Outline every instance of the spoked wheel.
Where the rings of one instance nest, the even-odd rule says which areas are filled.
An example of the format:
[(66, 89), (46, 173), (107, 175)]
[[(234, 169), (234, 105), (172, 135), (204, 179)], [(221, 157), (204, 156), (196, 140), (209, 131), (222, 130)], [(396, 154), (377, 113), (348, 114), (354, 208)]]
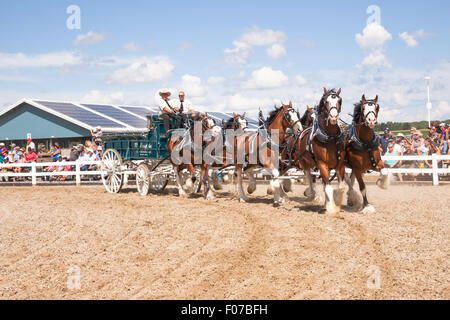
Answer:
[(150, 172), (151, 172), (149, 167), (146, 163), (142, 163), (137, 167), (136, 174), (136, 183), (137, 189), (140, 195), (145, 196), (149, 194), (150, 188)]
[(169, 181), (169, 176), (168, 174), (163, 172), (162, 167), (160, 167), (155, 169), (155, 171), (151, 172), (150, 175), (150, 187), (153, 192), (162, 192), (166, 187)]
[(101, 169), (101, 176), (103, 184), (107, 192), (112, 193), (118, 193), (121, 189), (123, 185), (123, 180), (124, 180), (122, 172), (122, 159), (119, 153), (114, 149), (108, 149), (104, 154), (102, 158)]
[[(199, 167), (195, 167), (193, 176), (195, 179), (195, 181), (193, 181), (193, 187), (189, 189), (185, 189), (186, 192), (193, 194), (199, 193), (201, 189), (202, 184), (201, 177), (201, 168)], [(181, 175), (181, 177), (183, 180), (183, 185), (185, 185), (186, 180), (191, 177), (190, 173), (188, 170), (184, 170)]]

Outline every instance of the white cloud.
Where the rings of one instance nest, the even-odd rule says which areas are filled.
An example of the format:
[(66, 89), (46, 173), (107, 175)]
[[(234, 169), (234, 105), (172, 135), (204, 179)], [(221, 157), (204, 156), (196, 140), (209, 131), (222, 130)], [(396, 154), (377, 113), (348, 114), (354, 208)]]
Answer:
[(71, 52), (61, 51), (63, 52), (54, 52), (35, 55), (29, 55), (22, 53), (0, 53), (0, 68), (15, 68), (38, 67), (59, 67), (67, 65), (76, 65), (81, 63), (82, 59), (78, 54)]
[(316, 48), (319, 46), (313, 42), (306, 40), (300, 40), (300, 45), (306, 48)]
[(181, 90), (191, 97), (201, 97), (205, 95), (206, 91), (202, 84), (201, 79), (198, 77), (187, 74), (186, 74), (182, 76), (182, 81), (180, 87)]
[(273, 45), (266, 50), (268, 56), (273, 59), (278, 59), (283, 57), (286, 56), (286, 51), (285, 47), (281, 44), (276, 43), (276, 44)]
[(297, 75), (296, 77), (295, 75), (295, 82), (299, 85), (301, 86), (302, 85), (306, 84), (307, 82), (301, 75)]
[(363, 30), (362, 34), (356, 34), (355, 39), (360, 48), (364, 50), (366, 54), (366, 56), (360, 66), (361, 67), (391, 67), (384, 53), (384, 46), (386, 42), (392, 39), (392, 35), (381, 25), (377, 23), (369, 23)]
[(217, 77), (212, 76), (207, 79), (207, 84), (212, 85), (216, 85), (222, 83), (226, 80), (224, 77), (219, 77), (221, 76)]
[[(225, 49), (226, 61), (229, 63), (234, 63), (243, 64), (247, 63), (249, 57), (254, 46), (272, 46), (267, 50), (267, 54), (272, 58), (278, 58), (286, 55), (286, 50), (282, 44), (287, 38), (284, 32), (267, 29), (262, 30), (255, 26), (253, 28), (247, 29), (241, 37), (233, 42), (233, 49)], [(277, 44), (279, 46), (273, 46)]]
[(141, 50), (141, 49), (135, 42), (131, 42), (126, 44), (121, 48), (122, 51), (131, 52), (136, 52)]
[(427, 32), (426, 33), (423, 29), (419, 29), (410, 33), (406, 32), (400, 33), (399, 36), (407, 45), (409, 47), (415, 47), (419, 44), (418, 39), (427, 39), (435, 36), (435, 34)]
[(192, 48), (195, 45), (192, 42), (188, 41), (184, 41), (179, 45), (179, 49), (182, 51), (186, 51)]
[(263, 67), (263, 68), (253, 71), (251, 77), (244, 86), (246, 88), (273, 88), (282, 86), (288, 84), (288, 78), (283, 72), (278, 70), (274, 70), (269, 67)]
[(439, 120), (445, 120), (449, 118), (450, 118), (450, 106), (448, 102), (449, 101), (440, 101), (437, 107), (433, 108), (431, 112), (432, 112), (432, 117), (435, 119), (439, 118)]
[(109, 78), (107, 82), (108, 84), (117, 83), (147, 83), (161, 81), (170, 77), (175, 67), (167, 57), (161, 56), (156, 57), (144, 57), (132, 63), (127, 67), (122, 69), (116, 70)]
[(107, 38), (102, 34), (101, 34), (91, 31), (87, 32), (89, 33), (83, 35), (83, 34), (78, 35), (73, 44), (76, 46), (83, 45), (91, 45), (99, 43), (105, 40)]
[(259, 107), (266, 107), (274, 105), (277, 101), (268, 97), (257, 97), (259, 98), (245, 96), (239, 93), (234, 95), (226, 97), (227, 104), (227, 108), (231, 108), (231, 110), (236, 111), (243, 111), (254, 110), (252, 111), (258, 110)]
[(103, 93), (100, 91), (96, 90), (92, 90), (86, 94), (82, 97), (81, 102), (86, 103), (112, 104), (123, 104), (124, 102), (124, 93), (122, 92)]
[(417, 40), (415, 40), (415, 38), (411, 35), (407, 33), (409, 32), (402, 32), (404, 33), (400, 33), (399, 36), (407, 45), (409, 47), (415, 47), (419, 44)]

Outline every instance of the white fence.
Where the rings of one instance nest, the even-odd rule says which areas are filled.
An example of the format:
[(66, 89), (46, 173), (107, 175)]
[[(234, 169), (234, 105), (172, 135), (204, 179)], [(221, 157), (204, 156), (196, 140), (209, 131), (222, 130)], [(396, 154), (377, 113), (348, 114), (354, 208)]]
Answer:
[[(0, 172), (5, 168), (17, 168), (15, 167), (29, 168), (28, 172), (16, 173), (9, 171), (5, 173), (0, 173), (0, 180), (4, 177), (11, 177), (15, 178), (22, 177), (31, 177), (31, 184), (36, 186), (38, 177), (68, 176), (75, 177), (75, 181), (78, 186), (82, 183), (82, 176), (100, 176), (100, 171), (81, 171), (81, 168), (85, 165), (100, 165), (101, 161), (77, 162), (54, 162), (48, 163), (0, 164)], [(396, 173), (431, 174), (433, 179), (433, 185), (439, 185), (439, 174), (450, 174), (450, 167), (444, 168), (438, 168), (438, 161), (450, 161), (450, 155), (438, 155), (434, 154), (430, 156), (396, 156), (382, 157), (383, 160), (417, 161), (431, 161), (432, 168), (398, 168), (388, 169), (389, 172)], [(74, 171), (57, 171), (49, 172), (42, 170), (46, 167), (70, 166), (76, 167)], [(132, 174), (132, 171), (126, 171), (125, 173), (124, 182), (127, 182), (128, 175)]]

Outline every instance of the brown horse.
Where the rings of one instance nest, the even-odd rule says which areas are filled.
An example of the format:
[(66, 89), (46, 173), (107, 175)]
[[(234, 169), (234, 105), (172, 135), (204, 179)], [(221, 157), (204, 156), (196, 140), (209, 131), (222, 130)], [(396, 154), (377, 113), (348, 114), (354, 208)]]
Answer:
[[(207, 144), (205, 136), (205, 133), (216, 127), (215, 122), (206, 112), (205, 115), (198, 113), (194, 119), (194, 126), (191, 126), (185, 134), (181, 136), (172, 136), (167, 144), (167, 148), (174, 171), (179, 192), (179, 197), (186, 197), (187, 195), (183, 187), (183, 183), (180, 174), (182, 170), (186, 169), (189, 171), (190, 175), (185, 184), (187, 188), (192, 188), (194, 185), (193, 180), (195, 180), (194, 174), (195, 164), (199, 163), (201, 170), (201, 182), (203, 183), (204, 191), (204, 197), (208, 199), (213, 198), (214, 196), (210, 188), (207, 172), (208, 165), (203, 158), (203, 150)], [(201, 130), (198, 128), (201, 123)], [(199, 155), (202, 159), (197, 159)]]
[(349, 135), (346, 148), (346, 163), (348, 167), (352, 169), (352, 173), (351, 178), (346, 177), (345, 181), (349, 185), (347, 205), (353, 206), (358, 204), (358, 196), (356, 192), (353, 188), (355, 177), (358, 182), (363, 199), (362, 209), (361, 213), (367, 213), (375, 211), (374, 207), (368, 203), (366, 189), (362, 174), (369, 170), (374, 170), (381, 173), (381, 177), (378, 179), (377, 184), (381, 189), (387, 189), (389, 182), (389, 176), (384, 168), (384, 164), (381, 158), (379, 147), (380, 142), (379, 137), (374, 131), (380, 108), (378, 104), (378, 96), (372, 100), (367, 100), (363, 94), (361, 101), (355, 105), (353, 117), (353, 123)]
[[(304, 135), (298, 140), (294, 149), (293, 157), (300, 162), (299, 169), (304, 170), (309, 187), (305, 192), (306, 196), (311, 199), (317, 199), (313, 181), (311, 174), (311, 169), (318, 168), (323, 182), (325, 194), (325, 211), (328, 213), (336, 213), (340, 211), (344, 192), (345, 156), (344, 143), (345, 145), (345, 136), (338, 124), (339, 114), (341, 110), (342, 100), (340, 96), (341, 90), (335, 91), (334, 89), (328, 90), (324, 87), (324, 93), (320, 101), (315, 121), (310, 133)], [(338, 190), (334, 191), (329, 180), (329, 171), (334, 168), (337, 174), (339, 183)]]
[[(303, 129), (297, 112), (292, 106), (292, 101), (287, 105), (283, 105), (271, 112), (267, 121), (267, 132), (261, 130), (257, 133), (246, 133), (236, 138), (238, 155), (246, 155), (247, 164), (244, 169), (244, 164), (240, 161), (236, 161), (235, 171), (237, 178), (236, 183), (239, 199), (242, 202), (250, 200), (243, 189), (242, 180), (244, 170), (249, 178), (249, 185), (246, 191), (250, 194), (256, 190), (256, 179), (255, 181), (253, 170), (257, 168), (264, 168), (269, 171), (273, 178), (270, 183), (269, 193), (274, 195), (274, 203), (279, 204), (282, 200), (280, 196), (279, 170), (278, 169), (279, 159), (278, 146), (285, 140), (286, 134), (286, 130), (289, 128), (298, 133)], [(256, 163), (250, 160), (253, 158)]]

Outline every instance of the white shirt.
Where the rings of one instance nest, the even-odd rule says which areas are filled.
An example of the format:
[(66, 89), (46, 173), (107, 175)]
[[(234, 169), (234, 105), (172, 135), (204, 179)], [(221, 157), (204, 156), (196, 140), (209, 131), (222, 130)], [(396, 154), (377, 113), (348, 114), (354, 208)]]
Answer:
[(403, 149), (402, 146), (396, 143), (394, 146), (394, 149), (393, 149), (396, 154), (399, 153), (397, 154), (401, 154), (403, 153)]
[(34, 142), (31, 141), (30, 144), (27, 144), (26, 149), (27, 152), (28, 150), (28, 149), (30, 146), (32, 150), (35, 150), (35, 146)]
[[(192, 103), (191, 105), (190, 101), (185, 99), (183, 102), (183, 113), (186, 114), (191, 113), (192, 107)], [(171, 102), (171, 106), (174, 108), (181, 108), (181, 103), (179, 99), (177, 99)]]

